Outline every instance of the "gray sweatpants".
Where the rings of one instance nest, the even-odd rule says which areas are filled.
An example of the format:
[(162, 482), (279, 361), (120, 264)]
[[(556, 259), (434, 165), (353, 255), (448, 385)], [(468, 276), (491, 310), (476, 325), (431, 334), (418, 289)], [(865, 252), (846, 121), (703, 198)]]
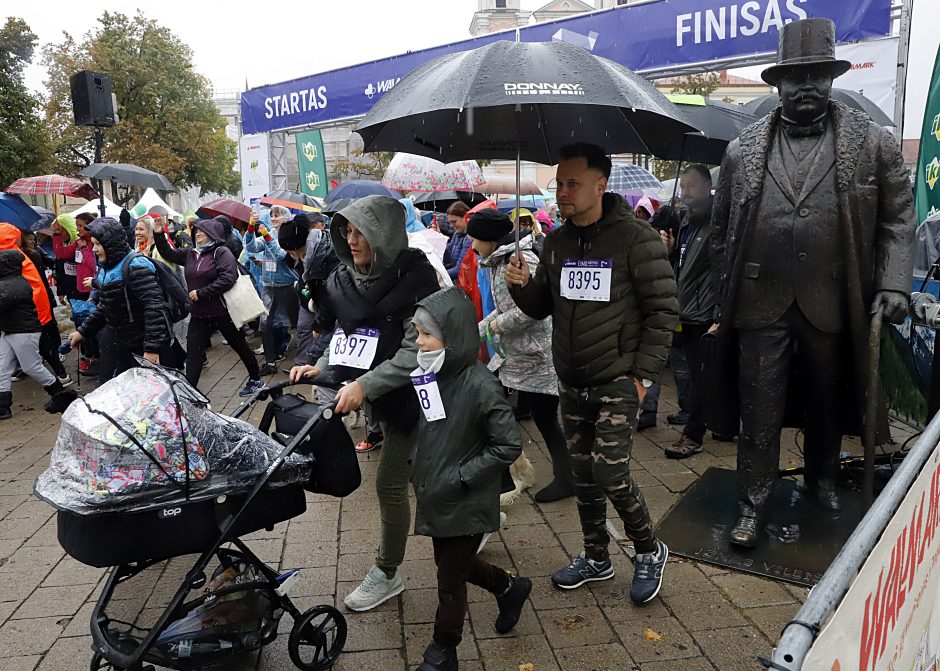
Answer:
[(309, 311), (304, 305), (300, 305), (297, 324), (297, 347), (295, 361), (295, 365), (306, 365), (315, 362), (311, 360), (310, 353), (314, 344), (313, 329), (313, 325), (315, 314)]
[(47, 387), (55, 383), (57, 379), (43, 365), (39, 350), (40, 332), (34, 333), (4, 334), (0, 337), (0, 393), (11, 391), (11, 376), (18, 367), (42, 386)]

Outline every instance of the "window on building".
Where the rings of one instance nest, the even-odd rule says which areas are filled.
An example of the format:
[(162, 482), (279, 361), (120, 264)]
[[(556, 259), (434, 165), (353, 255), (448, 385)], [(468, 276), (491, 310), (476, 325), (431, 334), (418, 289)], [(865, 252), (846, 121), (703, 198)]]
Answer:
[(495, 0), (495, 7), (498, 9), (503, 9), (507, 8), (507, 0)]
[(629, 0), (617, 0), (617, 5), (620, 6), (629, 4)]

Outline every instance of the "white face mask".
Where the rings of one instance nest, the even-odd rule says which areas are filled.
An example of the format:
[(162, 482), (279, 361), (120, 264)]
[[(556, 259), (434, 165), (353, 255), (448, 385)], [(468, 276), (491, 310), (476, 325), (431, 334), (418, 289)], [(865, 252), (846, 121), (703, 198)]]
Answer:
[(419, 366), (425, 373), (432, 372), (436, 373), (440, 371), (445, 359), (446, 349), (440, 349), (426, 352), (420, 351), (417, 354), (417, 362)]

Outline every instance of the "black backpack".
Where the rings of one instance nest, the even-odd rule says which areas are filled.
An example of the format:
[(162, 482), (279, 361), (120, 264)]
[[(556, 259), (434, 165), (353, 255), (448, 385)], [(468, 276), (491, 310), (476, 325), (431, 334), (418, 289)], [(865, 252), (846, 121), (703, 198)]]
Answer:
[(127, 281), (130, 263), (136, 258), (140, 257), (148, 259), (156, 269), (156, 277), (162, 291), (167, 315), (171, 323), (176, 323), (186, 318), (191, 312), (192, 302), (185, 288), (176, 274), (165, 264), (134, 251), (125, 258), (121, 266), (122, 280), (124, 284), (124, 293), (130, 319), (134, 320), (127, 288)]

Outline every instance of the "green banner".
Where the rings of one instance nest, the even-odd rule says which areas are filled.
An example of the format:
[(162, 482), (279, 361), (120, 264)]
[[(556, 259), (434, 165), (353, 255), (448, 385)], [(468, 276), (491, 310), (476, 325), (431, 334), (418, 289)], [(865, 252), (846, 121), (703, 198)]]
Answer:
[(300, 188), (303, 193), (320, 198), (326, 198), (328, 191), (328, 185), (326, 164), (321, 134), (319, 130), (313, 130), (300, 133), (296, 135), (296, 143)]
[(937, 53), (933, 75), (927, 99), (917, 167), (918, 171), (916, 179), (916, 204), (918, 224), (922, 223), (930, 215), (940, 211), (940, 51)]

